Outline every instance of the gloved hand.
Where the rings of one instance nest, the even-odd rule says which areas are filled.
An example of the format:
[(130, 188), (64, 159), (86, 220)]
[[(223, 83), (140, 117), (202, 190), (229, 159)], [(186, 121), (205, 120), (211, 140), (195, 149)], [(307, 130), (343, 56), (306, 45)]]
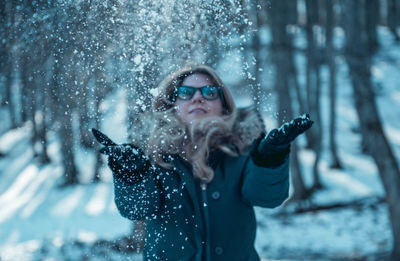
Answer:
[(101, 153), (109, 156), (108, 159), (108, 164), (110, 168), (113, 172), (115, 177), (119, 179), (125, 183), (132, 184), (141, 181), (147, 173), (147, 171), (150, 167), (150, 161), (145, 155), (139, 148), (135, 148), (132, 144), (123, 144), (119, 145), (114, 142), (104, 134), (97, 130), (93, 128), (92, 132), (97, 141), (105, 146), (98, 151)]
[(289, 122), (283, 124), (280, 128), (271, 130), (266, 137), (264, 137), (256, 143), (256, 148), (253, 148), (252, 155), (254, 160), (258, 165), (274, 167), (272, 166), (278, 166), (284, 162), (286, 158), (290, 151), (290, 143), (298, 136), (303, 133), (311, 127), (314, 122), (310, 120), (310, 116), (307, 114), (302, 115)]

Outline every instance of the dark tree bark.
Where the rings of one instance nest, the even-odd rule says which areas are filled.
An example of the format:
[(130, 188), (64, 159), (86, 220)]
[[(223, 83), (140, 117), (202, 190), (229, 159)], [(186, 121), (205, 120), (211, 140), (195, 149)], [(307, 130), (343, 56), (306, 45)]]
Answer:
[[(34, 152), (40, 164), (45, 164), (51, 161), (47, 153), (47, 141), (46, 134), (47, 130), (46, 121), (46, 95), (48, 88), (46, 76), (48, 58), (50, 55), (47, 39), (43, 37), (39, 37), (39, 34), (45, 32), (46, 30), (47, 21), (38, 21), (33, 28), (29, 22), (25, 22), (24, 25), (26, 31), (30, 32), (31, 36), (31, 43), (24, 53), (25, 58), (30, 57), (27, 62), (29, 68), (26, 69), (31, 80), (27, 83), (31, 86), (26, 86), (29, 91), (30, 88), (31, 92), (29, 96), (28, 96), (31, 101), (31, 120), (33, 124), (33, 131), (32, 144)], [(31, 17), (33, 13), (33, 8), (26, 3), (24, 17)]]
[[(22, 119), (30, 121), (32, 125), (31, 144), (34, 156), (37, 157), (38, 161), (42, 164), (48, 163), (50, 160), (47, 154), (47, 147), (45, 113), (45, 104), (47, 86), (46, 81), (46, 62), (50, 54), (47, 48), (47, 39), (39, 36), (46, 32), (46, 20), (38, 20), (32, 27), (31, 19), (35, 12), (34, 7), (31, 2), (23, 2), (20, 15), (22, 21), (19, 23), (20, 31), (29, 36), (29, 42), (26, 42), (18, 58), (20, 73), (22, 96), (21, 94), (22, 114)], [(24, 42), (24, 38), (21, 33), (20, 41)]]
[[(43, 72), (42, 73), (42, 77), (43, 81), (41, 82), (43, 87), (42, 86), (43, 90), (39, 90), (37, 96), (38, 94), (38, 110), (40, 111), (40, 115), (41, 115), (38, 120), (38, 142), (40, 145), (41, 149), (39, 154), (38, 157), (40, 163), (45, 164), (50, 162), (50, 158), (47, 152), (47, 144), (48, 146), (47, 137), (47, 120), (46, 122), (48, 112), (47, 109), (47, 104), (48, 96), (47, 98), (48, 88), (45, 71)], [(47, 56), (42, 56), (42, 58), (49, 57)]]
[(325, 0), (326, 12), (326, 54), (329, 71), (329, 83), (330, 105), (330, 116), (329, 141), (331, 154), (332, 158), (331, 167), (341, 169), (342, 167), (337, 151), (336, 132), (336, 82), (336, 65), (335, 61), (336, 53), (333, 44), (334, 17), (334, 11), (333, 13), (334, 4), (334, 0)]
[[(98, 150), (96, 153), (96, 161), (94, 170), (94, 174), (92, 180), (92, 182), (98, 182), (101, 180), (100, 173), (100, 169), (103, 164), (102, 158)], [(94, 101), (95, 107), (98, 113), (96, 116), (95, 123), (95, 127), (96, 129), (100, 129), (100, 120), (99, 120), (102, 114), (99, 110), (100, 106), (100, 102), (102, 99), (96, 95), (95, 96)], [(99, 71), (97, 69), (96, 72), (96, 84), (95, 91), (96, 89), (96, 94), (100, 94), (101, 93), (100, 89), (102, 84), (101, 84), (100, 80), (101, 75)]]
[[(0, 41), (0, 77), (4, 76), (5, 78), (6, 74), (7, 54), (6, 42), (8, 41), (3, 40), (5, 41)], [(7, 20), (6, 5), (0, 5), (0, 35), (6, 36), (6, 28), (7, 24), (6, 22)], [(2, 106), (6, 105), (6, 99), (5, 101), (6, 91), (4, 87), (0, 91), (0, 106)]]
[(291, 179), (294, 189), (294, 191), (293, 196), (288, 200), (291, 201), (295, 201), (308, 200), (311, 195), (312, 191), (306, 187), (303, 180), (301, 170), (300, 172), (301, 166), (301, 165), (299, 161), (299, 156), (298, 158), (297, 154), (299, 150), (296, 143), (291, 144), (291, 149), (292, 151), (290, 156), (291, 162), (290, 160), (291, 167), (290, 165), (291, 171)]
[(287, 21), (288, 24), (297, 25), (298, 20), (297, 13), (297, 0), (289, 0), (291, 1), (286, 1), (287, 3), (286, 2), (287, 10), (286, 8), (287, 15), (288, 16), (286, 16), (288, 20)]
[(367, 152), (371, 155), (377, 166), (386, 193), (392, 229), (393, 239), (393, 248), (391, 256), (391, 260), (400, 260), (400, 203), (400, 170), (398, 164), (391, 147), (383, 131), (381, 122), (375, 100), (371, 77), (372, 54), (368, 34), (367, 24), (366, 7), (368, 0), (363, 1), (343, 1), (345, 24), (346, 43), (345, 52), (346, 60), (349, 67), (353, 90), (356, 110), (360, 121), (361, 133), (365, 142)]
[(397, 27), (398, 27), (400, 22), (399, 15), (399, 10), (400, 8), (399, 1), (395, 0), (387, 0), (387, 10), (388, 16), (387, 16), (389, 28), (393, 35), (396, 41), (400, 41), (400, 37), (397, 31)]
[(241, 0), (241, 6), (243, 9), (243, 19), (248, 22), (242, 23), (239, 28), (239, 33), (241, 37), (240, 47), (244, 66), (243, 65), (244, 75), (244, 84), (249, 89), (253, 103), (257, 110), (260, 111), (260, 96), (261, 92), (260, 79), (260, 72), (257, 70), (261, 69), (260, 54), (261, 56), (260, 50), (261, 48), (260, 43), (260, 39), (258, 27), (261, 17), (260, 12), (257, 11), (257, 5), (259, 5), (259, 0), (252, 1), (247, 3), (243, 0)]
[(308, 142), (312, 144), (308, 144), (315, 152), (316, 156), (313, 168), (313, 176), (314, 178), (313, 189), (318, 189), (323, 188), (319, 177), (318, 166), (321, 152), (322, 136), (322, 129), (319, 103), (320, 83), (320, 62), (317, 57), (319, 50), (315, 39), (316, 37), (314, 33), (313, 27), (318, 24), (319, 20), (318, 11), (318, 0), (311, 0), (306, 2), (307, 21), (306, 26), (307, 50), (306, 49), (307, 60), (306, 79), (307, 99), (308, 109), (312, 119), (314, 119), (315, 123), (312, 129), (306, 133)]
[(257, 10), (257, 6), (260, 6), (261, 3), (260, 0), (255, 0), (253, 4), (251, 4), (250, 8), (254, 18), (254, 23), (257, 30), (253, 32), (251, 41), (252, 43), (252, 50), (249, 50), (250, 58), (252, 58), (250, 54), (254, 54), (254, 66), (252, 66), (253, 70), (253, 77), (251, 80), (253, 102), (257, 110), (260, 111), (261, 103), (262, 99), (261, 90), (261, 71), (262, 67), (261, 60), (261, 45), (260, 32), (259, 28), (261, 27), (261, 12)]
[[(42, 164), (46, 164), (51, 161), (47, 151), (48, 145), (47, 132), (51, 124), (53, 110), (50, 96), (51, 92), (50, 87), (52, 82), (51, 80), (53, 59), (52, 58), (52, 42), (51, 37), (39, 37), (49, 32), (48, 26), (50, 23), (51, 17), (48, 18), (37, 23), (37, 28), (34, 28), (35, 32), (38, 37), (36, 38), (38, 42), (32, 46), (40, 47), (38, 56), (39, 60), (36, 64), (40, 65), (40, 70), (38, 70), (37, 95), (37, 110), (39, 111), (39, 115), (37, 123), (38, 127), (38, 138), (37, 142), (41, 148), (38, 157), (38, 161)], [(53, 7), (54, 3), (48, 2), (42, 6), (43, 10), (49, 10)], [(35, 7), (34, 3), (26, 2), (32, 5), (33, 10)]]
[(29, 78), (33, 76), (31, 76), (29, 71), (30, 67), (28, 64), (30, 63), (29, 58), (30, 60), (29, 54), (25, 54), (20, 57), (18, 59), (20, 63), (19, 68), (19, 70), (21, 74), (20, 78), (21, 82), (20, 91), (21, 89), (21, 94), (19, 98), (21, 107), (20, 110), (20, 115), (22, 122), (27, 122), (25, 121), (31, 120), (31, 112), (32, 102), (30, 98), (31, 94), (29, 93), (31, 92)]
[[(294, 62), (289, 62), (290, 68), (289, 80), (289, 84), (294, 87), (296, 95), (298, 105), (300, 113), (308, 113), (309, 111), (307, 107), (305, 96), (302, 92), (301, 89), (302, 89), (297, 79), (297, 70)], [(297, 0), (293, 1), (287, 1), (288, 23), (292, 24), (296, 24), (298, 20), (297, 9)], [(309, 138), (308, 134), (306, 133), (307, 140)], [(309, 145), (312, 142), (308, 142)]]
[[(71, 76), (67, 71), (71, 72), (71, 68), (73, 63), (72, 56), (72, 50), (67, 47), (63, 41), (56, 42), (54, 56), (55, 54), (55, 59), (53, 75), (53, 93), (57, 107), (56, 116), (60, 126), (58, 130), (58, 134), (61, 141), (61, 148), (62, 162), (64, 169), (64, 179), (60, 187), (77, 184), (79, 182), (78, 177), (78, 172), (74, 157), (74, 145), (72, 121), (73, 107), (74, 109), (73, 98), (73, 92)], [(62, 54), (58, 51), (62, 49)]]
[[(36, 110), (36, 86), (35, 77), (33, 73), (34, 62), (32, 62), (33, 57), (36, 57), (35, 54), (31, 56), (32, 53), (34, 53), (34, 50), (28, 50), (28, 51), (23, 53), (23, 54), (20, 58), (20, 74), (22, 95), (21, 96), (21, 100), (23, 115), (22, 119), (25, 121), (28, 121), (32, 123), (32, 131), (30, 141), (34, 157), (37, 157), (38, 155), (35, 145), (38, 137), (37, 133), (37, 126), (35, 118)], [(35, 71), (38, 68), (34, 68)]]
[[(97, 88), (96, 79), (96, 73), (92, 72), (97, 69), (96, 61), (101, 53), (95, 45), (98, 41), (95, 37), (101, 37), (102, 33), (94, 34), (90, 30), (97, 30), (96, 17), (104, 14), (95, 13), (97, 10), (91, 6), (94, 4), (89, 1), (84, 1), (80, 3), (80, 9), (81, 15), (77, 17), (74, 25), (76, 28), (76, 43), (77, 49), (81, 50), (81, 54), (76, 55), (75, 59), (80, 62), (80, 66), (76, 66), (77, 87), (78, 94), (76, 98), (78, 99), (79, 123), (79, 136), (80, 142), (84, 148), (91, 149), (94, 147), (94, 143), (93, 138), (89, 130), (94, 127), (100, 127), (98, 126), (94, 126), (98, 111), (96, 96), (92, 90)], [(88, 50), (93, 51), (93, 55), (88, 55)], [(95, 166), (100, 165), (101, 162), (97, 162)], [(91, 79), (96, 83), (92, 84)], [(101, 42), (105, 43), (102, 38)]]
[[(109, 91), (109, 87), (104, 74), (105, 66), (103, 61), (106, 55), (107, 54), (103, 53), (98, 55), (96, 61), (94, 77), (95, 77), (95, 94), (93, 98), (94, 108), (96, 112), (95, 123), (95, 128), (100, 129), (100, 120), (102, 117), (102, 113), (100, 110), (100, 104), (104, 99)], [(95, 182), (100, 182), (100, 169), (103, 164), (100, 153), (96, 152), (96, 157), (95, 172), (92, 181)]]
[(2, 5), (4, 17), (5, 25), (3, 30), (5, 31), (5, 39), (4, 46), (5, 46), (4, 59), (5, 63), (3, 68), (5, 77), (6, 95), (6, 103), (8, 106), (9, 113), (11, 125), (11, 128), (16, 128), (20, 125), (17, 118), (17, 110), (16, 105), (14, 102), (14, 98), (17, 94), (13, 90), (13, 80), (14, 64), (13, 59), (14, 59), (12, 50), (15, 40), (15, 24), (16, 4), (11, 1), (6, 1), (4, 6)]
[(365, 16), (367, 17), (365, 18), (366, 24), (366, 28), (370, 51), (370, 53), (375, 53), (379, 47), (377, 31), (377, 26), (379, 22), (379, 16), (380, 12), (379, 7), (379, 0), (369, 0), (365, 2), (366, 8)]
[[(62, 140), (61, 145), (61, 149), (62, 159), (64, 170), (64, 180), (61, 186), (65, 186), (77, 184), (79, 182), (78, 177), (78, 173), (75, 162), (74, 155), (74, 149), (72, 121), (71, 113), (64, 114), (60, 118), (60, 122), (62, 126), (58, 132), (61, 140)], [(64, 110), (68, 111), (68, 107), (63, 107)]]
[(79, 84), (78, 85), (79, 94), (77, 98), (79, 101), (78, 112), (79, 110), (79, 136), (81, 145), (86, 148), (93, 148), (93, 139), (89, 131), (91, 127), (91, 123), (92, 123), (90, 115), (93, 114), (88, 106), (91, 101), (89, 98), (90, 96), (88, 82), (89, 84), (89, 76), (85, 70), (79, 75), (77, 75)]

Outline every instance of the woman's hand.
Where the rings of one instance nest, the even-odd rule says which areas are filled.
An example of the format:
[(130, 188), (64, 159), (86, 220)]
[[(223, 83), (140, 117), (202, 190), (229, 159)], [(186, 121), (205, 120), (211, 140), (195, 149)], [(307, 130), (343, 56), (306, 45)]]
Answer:
[(101, 153), (109, 156), (108, 159), (108, 164), (110, 168), (113, 172), (116, 178), (122, 179), (126, 183), (135, 183), (142, 180), (147, 171), (146, 171), (150, 166), (150, 162), (149, 160), (140, 149), (136, 148), (131, 144), (123, 144), (119, 145), (114, 142), (104, 134), (97, 130), (93, 128), (92, 132), (97, 141), (104, 146), (98, 151)]
[(262, 138), (259, 142), (257, 148), (253, 152), (253, 158), (259, 165), (268, 166), (277, 166), (283, 163), (283, 162), (290, 151), (290, 143), (295, 140), (296, 137), (303, 133), (310, 128), (314, 122), (310, 120), (310, 117), (307, 113), (301, 116), (296, 118), (289, 122), (283, 124), (280, 128), (271, 130), (266, 137)]
[(308, 114), (305, 114), (287, 123), (284, 123), (280, 128), (271, 130), (267, 136), (263, 138), (259, 144), (258, 149), (261, 153), (265, 153), (278, 152), (283, 150), (289, 147), (290, 143), (298, 136), (303, 133), (311, 127), (313, 123), (310, 119)]

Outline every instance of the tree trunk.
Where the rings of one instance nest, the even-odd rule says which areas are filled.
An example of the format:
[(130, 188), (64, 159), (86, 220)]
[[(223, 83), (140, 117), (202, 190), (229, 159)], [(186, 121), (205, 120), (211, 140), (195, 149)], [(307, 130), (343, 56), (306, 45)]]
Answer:
[[(100, 61), (102, 61), (105, 55), (105, 53), (97, 54), (98, 59), (95, 59), (95, 71), (94, 75), (95, 81), (95, 88), (94, 99), (93, 103), (96, 105), (94, 109), (97, 113), (95, 119), (95, 128), (100, 129), (100, 121), (102, 117), (102, 113), (100, 109), (100, 105), (101, 101), (105, 98), (108, 91), (108, 87), (106, 82), (106, 78), (104, 74), (104, 63)], [(94, 174), (92, 182), (98, 182), (101, 180), (100, 173), (100, 168), (103, 163), (100, 153), (96, 153), (96, 161)]]
[(329, 83), (330, 105), (330, 116), (329, 141), (331, 154), (332, 158), (331, 167), (341, 169), (342, 167), (337, 151), (336, 132), (336, 74), (335, 51), (333, 45), (334, 16), (333, 10), (334, 4), (333, 0), (326, 0), (325, 4), (326, 8), (326, 53), (329, 71)]
[(400, 170), (396, 159), (388, 141), (384, 134), (381, 121), (375, 101), (375, 95), (372, 87), (371, 70), (372, 57), (370, 51), (371, 49), (368, 35), (366, 10), (367, 3), (363, 1), (343, 1), (345, 21), (346, 46), (345, 53), (347, 62), (349, 66), (354, 94), (355, 106), (360, 121), (361, 133), (365, 142), (367, 152), (371, 155), (376, 164), (384, 187), (386, 192), (392, 229), (393, 239), (393, 247), (391, 260), (400, 260), (400, 203)]
[[(79, 183), (78, 182), (78, 173), (75, 162), (74, 155), (74, 142), (73, 138), (72, 115), (73, 111), (72, 94), (73, 90), (66, 87), (70, 86), (72, 81), (68, 81), (67, 76), (64, 70), (73, 62), (69, 61), (72, 55), (66, 55), (69, 53), (65, 51), (64, 56), (62, 56), (55, 52), (55, 59), (59, 60), (53, 64), (54, 69), (53, 84), (54, 88), (53, 93), (55, 99), (57, 109), (56, 113), (60, 126), (58, 131), (61, 147), (62, 162), (64, 169), (64, 180), (60, 186), (62, 187)], [(62, 46), (59, 48), (65, 48), (62, 44), (58, 43)]]
[(16, 9), (12, 1), (6, 1), (5, 4), (3, 14), (4, 12), (5, 18), (4, 17), (5, 23), (5, 39), (5, 64), (4, 71), (5, 75), (6, 99), (6, 103), (8, 106), (9, 113), (11, 125), (11, 128), (17, 128), (19, 125), (16, 114), (17, 112), (16, 104), (14, 102), (14, 96), (17, 96), (13, 91), (13, 74), (14, 70), (13, 55), (12, 49), (14, 44), (15, 27), (15, 15)]
[(307, 99), (309, 113), (316, 123), (310, 131), (306, 132), (308, 136), (308, 141), (312, 143), (308, 145), (316, 152), (316, 156), (313, 168), (313, 174), (314, 180), (313, 189), (318, 189), (323, 188), (319, 178), (318, 168), (321, 150), (322, 137), (322, 127), (319, 103), (319, 91), (320, 87), (319, 80), (319, 63), (316, 56), (317, 55), (318, 47), (316, 43), (313, 27), (318, 24), (318, 0), (311, 0), (306, 2), (307, 22), (306, 26), (307, 48), (307, 67), (306, 71)]
[(37, 157), (39, 154), (36, 148), (36, 142), (38, 139), (38, 128), (35, 117), (37, 108), (36, 96), (38, 95), (36, 86), (37, 80), (34, 74), (33, 70), (41, 70), (38, 68), (33, 68), (35, 63), (35, 62), (31, 60), (37, 59), (37, 54), (32, 50), (26, 50), (20, 58), (21, 63), (20, 66), (20, 76), (22, 85), (21, 87), (22, 93), (21, 97), (22, 109), (25, 115), (23, 118), (24, 121), (28, 121), (32, 123), (32, 130), (30, 138), (30, 142), (32, 149), (33, 153), (33, 157)]
[[(15, 95), (13, 91), (13, 86), (12, 88), (13, 83), (13, 79), (12, 75), (13, 67), (11, 62), (7, 63), (7, 68), (5, 72), (6, 73), (5, 78), (6, 76), (6, 104), (8, 105), (8, 109), (10, 118), (11, 126), (12, 129), (17, 128), (19, 124), (18, 123), (16, 113), (16, 106), (14, 102), (13, 96)], [(12, 54), (8, 53), (8, 57)]]
[[(7, 51), (8, 53), (7, 46), (7, 42), (5, 39), (4, 41), (0, 41), (0, 75), (2, 75), (6, 76), (8, 74), (6, 73), (7, 69), (8, 58)], [(6, 6), (4, 5), (0, 5), (0, 30), (3, 34), (6, 32), (7, 20)], [(6, 93), (7, 85), (5, 85), (5, 88), (0, 89), (0, 107), (6, 105)]]
[(71, 112), (66, 109), (65, 114), (61, 118), (61, 124), (62, 126), (59, 131), (59, 136), (62, 141), (61, 143), (61, 147), (62, 161), (64, 169), (64, 181), (61, 186), (73, 185), (78, 183), (78, 172), (75, 164), (74, 153), (73, 139), (72, 116)]
[(46, 94), (47, 92), (47, 87), (45, 83), (43, 88), (44, 88), (43, 92), (39, 93), (38, 92), (39, 98), (38, 96), (39, 100), (38, 104), (40, 113), (41, 114), (39, 119), (38, 126), (39, 124), (38, 131), (38, 139), (39, 143), (41, 146), (41, 150), (39, 156), (39, 162), (43, 164), (49, 163), (50, 159), (47, 152), (47, 143), (48, 145), (46, 133), (47, 135), (47, 126), (46, 117), (48, 112), (46, 111), (47, 105), (46, 99), (47, 100)]
[[(379, 47), (377, 31), (377, 26), (379, 22), (379, 13), (380, 15), (379, 6), (379, 0), (369, 0), (365, 2), (366, 6), (366, 10), (365, 14), (366, 18), (366, 28), (370, 51), (371, 54), (375, 53)], [(393, 0), (388, 0), (391, 1)]]
[(299, 161), (298, 155), (298, 148), (296, 144), (297, 143), (293, 143), (291, 147), (291, 151), (292, 151), (290, 156), (291, 160), (291, 179), (294, 189), (294, 193), (290, 200), (296, 201), (305, 200), (309, 198), (311, 190), (307, 189), (302, 178), (302, 174), (300, 170), (301, 169), (301, 165)]
[(39, 113), (39, 117), (37, 118), (38, 130), (38, 141), (40, 145), (41, 149), (38, 158), (40, 163), (45, 164), (51, 162), (47, 152), (47, 136), (46, 138), (47, 130), (47, 126), (46, 117), (48, 112), (47, 109), (47, 103), (48, 97), (47, 97), (49, 90), (47, 82), (47, 77), (46, 73), (49, 62), (48, 58), (50, 55), (47, 43), (43, 41), (40, 46), (42, 46), (40, 53), (40, 61), (39, 63), (41, 67), (40, 70), (39, 80), (37, 84), (37, 109)]
[[(100, 173), (100, 169), (103, 164), (102, 158), (100, 153), (99, 150), (96, 150), (96, 158), (93, 176), (92, 181), (93, 182), (95, 183), (100, 181), (101, 180)], [(100, 123), (99, 118), (100, 118), (102, 114), (99, 111), (100, 103), (101, 99), (95, 95), (95, 99), (94, 102), (96, 110), (98, 113), (96, 116), (95, 124), (95, 128), (98, 129), (100, 129)], [(99, 88), (99, 86), (96, 86), (96, 91), (97, 93), (97, 88)]]
[(78, 97), (79, 101), (78, 112), (79, 110), (79, 136), (81, 145), (86, 148), (93, 148), (93, 138), (89, 131), (91, 127), (90, 123), (92, 123), (90, 115), (92, 112), (90, 111), (88, 106), (90, 93), (88, 92), (88, 88), (89, 76), (85, 70), (76, 76), (79, 77), (79, 88), (78, 86), (79, 93)]
[[(398, 12), (399, 12), (400, 7), (398, 1), (396, 0), (387, 0), (387, 11), (388, 15), (387, 20), (388, 18), (388, 24), (389, 28), (393, 35), (396, 41), (400, 41), (400, 37), (398, 33), (397, 32), (397, 25), (398, 27), (400, 21)], [(375, 1), (377, 0), (373, 0)]]
[(262, 68), (261, 63), (261, 46), (260, 33), (259, 29), (261, 25), (261, 12), (258, 13), (257, 6), (261, 4), (259, 0), (255, 0), (254, 4), (250, 4), (250, 10), (253, 14), (252, 17), (254, 17), (255, 21), (253, 21), (256, 28), (252, 34), (252, 40), (251, 38), (252, 45), (248, 52), (251, 60), (251, 54), (254, 54), (254, 60), (254, 66), (250, 67), (253, 68), (253, 78), (250, 80), (252, 88), (252, 94), (253, 102), (258, 112), (262, 110), (260, 110), (262, 98), (261, 91), (261, 72)]
[(382, 125), (377, 109), (370, 76), (369, 68), (364, 68), (360, 70), (363, 65), (366, 61), (359, 57), (358, 62), (354, 60), (354, 54), (348, 53), (347, 58), (352, 75), (352, 82), (356, 108), (360, 122), (363, 139), (366, 141), (367, 151), (372, 157), (376, 164), (384, 186), (386, 191), (390, 214), (393, 236), (394, 240), (393, 256), (392, 260), (400, 260), (400, 205), (397, 203), (400, 202), (400, 170), (393, 152), (388, 141), (383, 132)]

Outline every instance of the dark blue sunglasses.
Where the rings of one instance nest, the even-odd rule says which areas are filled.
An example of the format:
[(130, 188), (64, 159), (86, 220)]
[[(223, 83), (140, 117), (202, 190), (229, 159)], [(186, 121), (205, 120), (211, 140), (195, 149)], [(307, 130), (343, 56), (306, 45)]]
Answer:
[(219, 98), (220, 98), (223, 105), (224, 106), (225, 106), (225, 102), (223, 92), (221, 88), (217, 86), (204, 86), (199, 88), (188, 86), (180, 86), (175, 89), (172, 99), (173, 102), (177, 101), (176, 100), (176, 98), (183, 100), (188, 100), (192, 99), (195, 93), (199, 90), (203, 98), (207, 100), (215, 100)]

